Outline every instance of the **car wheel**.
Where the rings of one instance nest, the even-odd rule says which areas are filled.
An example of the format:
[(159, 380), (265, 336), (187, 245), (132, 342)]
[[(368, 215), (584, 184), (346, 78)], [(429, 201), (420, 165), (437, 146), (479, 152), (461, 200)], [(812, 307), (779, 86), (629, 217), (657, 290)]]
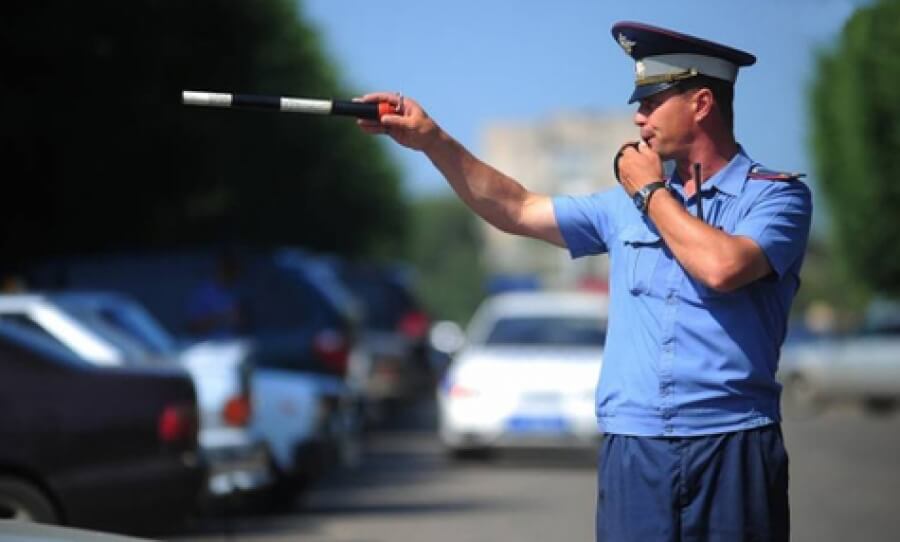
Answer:
[(896, 408), (897, 404), (895, 400), (891, 398), (881, 397), (871, 397), (863, 400), (863, 406), (866, 412), (870, 414), (883, 416), (891, 413)]
[(484, 461), (490, 459), (492, 455), (490, 449), (486, 447), (477, 447), (455, 448), (456, 447), (447, 449), (450, 458), (456, 461)]
[(823, 402), (817, 394), (815, 388), (806, 377), (798, 373), (790, 376), (785, 382), (783, 392), (784, 404), (789, 412), (802, 417), (818, 414), (823, 409)]
[(53, 504), (40, 489), (32, 484), (16, 478), (6, 477), (0, 477), (0, 519), (7, 519), (29, 521), (44, 523), (59, 523), (59, 516)]

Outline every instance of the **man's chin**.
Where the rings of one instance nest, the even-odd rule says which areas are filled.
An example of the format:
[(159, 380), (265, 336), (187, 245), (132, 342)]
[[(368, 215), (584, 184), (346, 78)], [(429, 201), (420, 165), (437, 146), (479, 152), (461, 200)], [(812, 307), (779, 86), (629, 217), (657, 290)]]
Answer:
[(651, 140), (647, 142), (649, 148), (654, 152), (664, 161), (670, 160), (675, 158), (671, 153), (669, 149), (664, 148), (657, 144), (655, 140)]

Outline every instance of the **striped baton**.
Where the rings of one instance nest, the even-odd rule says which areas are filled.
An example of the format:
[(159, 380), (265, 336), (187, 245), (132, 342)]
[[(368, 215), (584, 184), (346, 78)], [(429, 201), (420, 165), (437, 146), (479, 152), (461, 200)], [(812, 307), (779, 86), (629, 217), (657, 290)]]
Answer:
[(228, 108), (255, 109), (307, 114), (348, 116), (367, 119), (379, 120), (382, 116), (396, 112), (395, 107), (386, 102), (359, 102), (344, 100), (330, 100), (288, 97), (191, 91), (182, 91), (182, 102), (186, 105)]

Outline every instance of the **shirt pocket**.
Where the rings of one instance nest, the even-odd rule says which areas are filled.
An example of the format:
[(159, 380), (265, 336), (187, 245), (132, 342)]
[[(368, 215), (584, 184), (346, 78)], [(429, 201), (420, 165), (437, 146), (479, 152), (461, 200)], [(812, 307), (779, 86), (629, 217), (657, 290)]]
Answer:
[(648, 293), (651, 287), (653, 275), (662, 251), (662, 241), (659, 234), (648, 228), (644, 223), (626, 226), (620, 234), (625, 262), (624, 272), (626, 285), (632, 295), (640, 295)]

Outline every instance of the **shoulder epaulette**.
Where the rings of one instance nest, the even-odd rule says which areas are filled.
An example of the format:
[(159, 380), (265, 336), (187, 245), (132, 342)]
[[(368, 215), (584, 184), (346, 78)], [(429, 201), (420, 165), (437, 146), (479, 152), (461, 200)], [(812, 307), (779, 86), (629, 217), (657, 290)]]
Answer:
[(750, 171), (748, 175), (748, 179), (753, 180), (776, 181), (795, 181), (807, 176), (805, 173), (793, 173), (766, 169), (759, 166), (754, 166)]

